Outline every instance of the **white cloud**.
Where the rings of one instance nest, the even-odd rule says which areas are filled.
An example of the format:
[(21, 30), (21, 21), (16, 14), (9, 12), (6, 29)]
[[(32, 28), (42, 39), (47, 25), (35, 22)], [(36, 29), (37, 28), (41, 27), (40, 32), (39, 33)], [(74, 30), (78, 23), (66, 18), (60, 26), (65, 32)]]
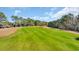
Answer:
[[(51, 17), (50, 16), (54, 13), (52, 11), (56, 10), (58, 8), (56, 7), (53, 8), (52, 9), (51, 7), (50, 12), (46, 12), (45, 11), (44, 16), (31, 16), (30, 18), (37, 20), (46, 21), (51, 21)], [(26, 16), (24, 17), (22, 18), (29, 18)]]
[(22, 12), (20, 10), (15, 10), (14, 15), (18, 15)]
[(26, 19), (29, 18), (36, 20), (47, 21), (51, 20), (50, 19), (49, 17), (45, 16), (29, 16), (31, 17), (25, 16), (21, 16)]
[(21, 16), (25, 19), (27, 19), (29, 17), (25, 16)]
[(29, 17), (36, 20), (47, 21), (50, 19), (50, 18), (46, 16), (41, 16), (43, 17), (39, 16), (31, 16), (33, 17)]
[(49, 16), (55, 13), (53, 13), (57, 8), (58, 7), (54, 7), (50, 9), (50, 12), (45, 12), (45, 15)]
[[(34, 16), (30, 17), (30, 18), (43, 21), (49, 21), (56, 20), (66, 14), (71, 13), (75, 15), (79, 14), (79, 8), (77, 7), (67, 7), (62, 9), (56, 13), (54, 14), (53, 12), (58, 8), (56, 7), (57, 8), (52, 8), (51, 7), (50, 12), (45, 12), (45, 15), (43, 16)], [(14, 15), (18, 15), (22, 12), (20, 10), (15, 10)], [(27, 18), (29, 17), (25, 17), (23, 18)]]
[[(79, 14), (79, 8), (77, 7), (67, 7), (65, 8), (53, 15), (54, 14), (48, 15), (55, 20), (61, 17), (66, 14), (71, 13), (75, 15)], [(51, 11), (51, 13), (52, 13), (52, 12)]]

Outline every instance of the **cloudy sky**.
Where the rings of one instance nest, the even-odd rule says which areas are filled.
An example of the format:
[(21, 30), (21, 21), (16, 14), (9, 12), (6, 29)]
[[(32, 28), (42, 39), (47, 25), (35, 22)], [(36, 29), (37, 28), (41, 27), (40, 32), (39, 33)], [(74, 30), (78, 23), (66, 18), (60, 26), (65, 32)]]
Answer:
[(24, 18), (28, 18), (29, 17), (36, 20), (49, 21), (55, 20), (59, 18), (63, 15), (66, 14), (71, 13), (75, 15), (79, 14), (79, 8), (77, 7), (74, 8), (73, 6), (73, 8), (69, 7), (3, 7), (5, 8), (1, 7), (0, 8), (0, 12), (6, 13), (5, 14), (8, 18), (9, 21), (11, 21), (11, 17), (12, 15), (21, 16)]

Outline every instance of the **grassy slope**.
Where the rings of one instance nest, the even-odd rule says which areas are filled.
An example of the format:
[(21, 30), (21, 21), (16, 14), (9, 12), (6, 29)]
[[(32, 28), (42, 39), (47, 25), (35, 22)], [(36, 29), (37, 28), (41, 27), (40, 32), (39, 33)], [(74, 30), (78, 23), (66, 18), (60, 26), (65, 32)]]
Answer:
[(26, 28), (17, 29), (19, 30), (15, 33), (7, 37), (0, 38), (0, 50), (79, 50), (79, 41), (75, 40), (75, 38), (79, 36), (79, 35), (70, 33), (55, 29), (48, 28), (38, 27), (24, 27)]

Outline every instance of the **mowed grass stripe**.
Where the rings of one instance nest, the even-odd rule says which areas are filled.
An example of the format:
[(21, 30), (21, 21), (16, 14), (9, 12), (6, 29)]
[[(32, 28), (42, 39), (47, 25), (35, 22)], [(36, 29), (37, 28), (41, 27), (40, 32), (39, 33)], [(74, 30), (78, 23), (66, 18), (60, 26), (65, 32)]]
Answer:
[[(58, 48), (63, 45), (62, 44), (60, 46), (57, 46), (57, 43), (59, 45), (58, 43), (61, 43), (61, 42), (58, 42), (54, 40), (49, 40), (53, 38), (50, 38), (50, 36), (47, 35), (47, 33), (44, 34), (44, 33), (42, 33), (44, 37), (45, 34), (46, 38), (45, 37), (43, 39), (45, 39), (45, 42), (47, 40), (47, 42), (50, 41), (48, 44), (50, 44), (50, 42), (52, 42), (52, 44), (50, 45), (51, 47), (53, 47), (53, 45), (56, 45), (54, 48), (55, 48), (56, 51), (56, 48), (55, 47), (57, 46), (57, 48)], [(47, 39), (47, 36), (48, 36), (48, 38), (50, 38), (50, 39)], [(40, 28), (37, 29), (40, 30)], [(40, 31), (38, 31), (39, 33)], [(43, 30), (41, 31), (42, 32)], [(34, 28), (33, 28), (34, 29)], [(37, 30), (36, 30), (37, 31)], [(50, 34), (50, 33), (49, 34)], [(46, 36), (47, 35), (47, 36)], [(42, 36), (41, 36), (42, 37)], [(52, 36), (51, 36), (52, 37)], [(54, 38), (54, 37), (53, 37)], [(56, 38), (55, 38), (56, 39)], [(54, 42), (55, 41), (55, 42)], [(54, 44), (53, 44), (54, 43)], [(52, 46), (51, 45), (52, 45)], [(66, 47), (66, 46), (65, 46)], [(58, 49), (59, 50), (59, 49)]]
[[(58, 45), (63, 46), (65, 48), (65, 47), (68, 47), (66, 44), (68, 44), (68, 42), (66, 42), (65, 40), (63, 41), (64, 38), (58, 37), (58, 36), (55, 36), (51, 34), (51, 35), (49, 35), (49, 38), (51, 36), (51, 38), (53, 38), (54, 40), (56, 40), (56, 44), (58, 40), (58, 43), (61, 43)], [(78, 47), (76, 47), (78, 51)], [(50, 32), (48, 32), (50, 34)], [(69, 47), (70, 48), (70, 46)], [(73, 50), (73, 49), (71, 48)], [(52, 35), (52, 36), (51, 35)], [(70, 43), (69, 43), (70, 44)], [(61, 45), (60, 44), (61, 44)], [(66, 46), (65, 46), (66, 45)], [(74, 46), (75, 47), (75, 46)]]
[[(49, 36), (45, 34), (48, 34), (43, 32), (45, 31), (37, 29), (40, 30), (38, 32), (42, 34), (36, 34), (40, 37), (38, 38), (43, 37), (41, 39), (44, 43), (45, 41), (45, 45), (46, 44), (51, 48), (49, 49), (56, 50), (63, 50), (62, 46), (61, 48), (62, 45), (59, 46), (60, 42), (56, 42), (58, 41), (54, 40), (54, 36), (53, 39)], [(37, 30), (36, 29), (36, 31), (37, 31)], [(49, 34), (50, 34), (50, 33), (49, 32)], [(44, 38), (44, 36), (45, 36), (45, 37)], [(56, 38), (55, 37), (55, 39), (56, 39)]]
[[(56, 42), (59, 41), (60, 43), (66, 44), (65, 48), (67, 46), (68, 47), (69, 46), (69, 48), (71, 48), (72, 49), (73, 47), (75, 47), (74, 49), (76, 49), (79, 50), (79, 42), (77, 41), (75, 39), (73, 40), (73, 38), (71, 38), (71, 40), (69, 38), (62, 37), (61, 33), (60, 35), (58, 35), (59, 33), (58, 34), (56, 33), (54, 34), (54, 32), (53, 31), (49, 32), (50, 30), (47, 29), (47, 30), (45, 28), (42, 28), (42, 31), (44, 29), (44, 31), (46, 31), (47, 32), (47, 30), (48, 30), (48, 33), (51, 33), (52, 34), (52, 36), (50, 35), (49, 36), (51, 36), (52, 38), (56, 38), (54, 40), (56, 40)], [(56, 36), (55, 34), (57, 34)], [(67, 35), (65, 35), (66, 37)], [(63, 32), (64, 33), (64, 32)], [(68, 36), (69, 37), (69, 36)], [(74, 38), (75, 38), (75, 37)]]
[[(34, 33), (35, 30), (33, 29), (33, 31), (32, 31), (32, 28), (29, 29), (29, 28), (26, 28), (27, 30), (31, 34), (31, 36), (29, 35), (31, 37), (31, 40), (30, 41), (33, 40), (33, 42), (34, 42), (31, 47), (33, 47), (34, 50), (45, 50), (45, 49), (48, 49), (47, 45), (43, 41), (40, 40), (41, 38), (40, 39), (38, 38), (37, 34)], [(29, 38), (27, 40), (29, 39)], [(32, 36), (32, 37), (31, 36)]]
[[(31, 27), (29, 30), (32, 34), (33, 32), (34, 37), (32, 38), (36, 41), (34, 42), (37, 42), (40, 50), (44, 50), (42, 49), (47, 50), (45, 49), (50, 50), (49, 47), (51, 48), (52, 47), (48, 46), (49, 45), (45, 43), (48, 43), (44, 41), (45, 37), (43, 39), (42, 35), (43, 36), (41, 33), (42, 36), (40, 36), (39, 37), (38, 32), (40, 35), (39, 31), (35, 30), (35, 28), (32, 29)], [(41, 44), (42, 44), (42, 45), (41, 46)]]
[[(50, 45), (51, 43), (48, 41), (49, 39), (47, 37), (44, 37), (44, 35), (42, 33), (39, 32), (39, 30), (36, 30), (35, 28), (32, 29), (32, 28), (29, 31), (32, 31), (34, 35), (39, 38), (38, 40), (41, 41), (44, 44), (42, 45), (44, 47), (44, 49), (49, 49), (49, 50), (56, 50), (56, 47), (52, 45), (52, 46)], [(40, 46), (40, 42), (38, 42)], [(36, 39), (37, 42), (37, 39)], [(38, 33), (39, 33), (39, 34)], [(34, 38), (35, 39), (35, 38)], [(52, 44), (53, 44), (53, 43)]]
[(11, 35), (6, 37), (0, 38), (0, 50), (34, 50), (32, 51), (36, 50), (34, 51), (41, 50), (41, 51), (48, 50), (79, 50), (79, 41), (75, 40), (75, 38), (79, 36), (79, 35), (74, 34), (65, 32), (64, 31), (51, 28), (39, 27), (33, 26), (31, 27), (32, 26), (28, 27), (19, 28), (17, 32)]

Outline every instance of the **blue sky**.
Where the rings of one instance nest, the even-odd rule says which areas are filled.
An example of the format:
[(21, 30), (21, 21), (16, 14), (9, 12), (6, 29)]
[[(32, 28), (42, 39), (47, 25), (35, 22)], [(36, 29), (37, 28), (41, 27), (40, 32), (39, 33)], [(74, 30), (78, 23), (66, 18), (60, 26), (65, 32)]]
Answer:
[(24, 18), (28, 18), (29, 17), (36, 20), (46, 21), (50, 21), (55, 20), (59, 18), (63, 15), (69, 13), (74, 13), (75, 14), (79, 12), (79, 10), (78, 12), (79, 8), (74, 7), (76, 8), (74, 8), (62, 7), (0, 7), (0, 12), (6, 13), (4, 14), (6, 15), (8, 20), (11, 21), (11, 17), (12, 15), (21, 16)]

